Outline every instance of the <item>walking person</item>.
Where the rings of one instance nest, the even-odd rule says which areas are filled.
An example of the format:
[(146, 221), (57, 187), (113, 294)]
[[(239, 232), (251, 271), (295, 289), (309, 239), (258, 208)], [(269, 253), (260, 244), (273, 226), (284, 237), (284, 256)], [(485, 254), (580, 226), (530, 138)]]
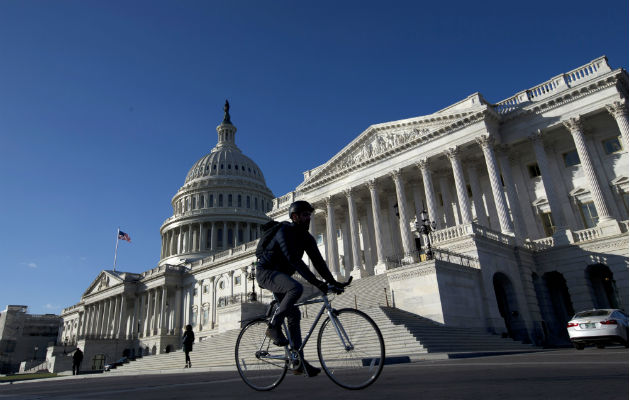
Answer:
[(77, 348), (74, 353), (72, 357), (73, 358), (73, 362), (72, 369), (73, 375), (78, 375), (80, 370), (80, 365), (82, 361), (83, 357), (83, 352), (79, 349), (81, 348)]
[[(282, 222), (272, 239), (259, 253), (257, 248), (258, 265), (256, 271), (256, 279), (260, 286), (273, 292), (278, 301), (279, 305), (271, 319), (266, 334), (276, 346), (287, 346), (289, 342), (282, 332), (282, 321), (287, 317), (288, 329), (293, 341), (293, 346), (298, 349), (302, 343), (300, 324), (301, 314), (295, 304), (303, 292), (303, 285), (291, 277), (296, 271), (310, 283), (325, 293), (329, 290), (327, 282), (333, 285), (335, 291), (340, 293), (348, 283), (337, 282), (329, 270), (327, 265), (318, 249), (316, 241), (309, 232), (309, 227), (313, 208), (307, 201), (296, 201), (289, 206), (289, 214), (292, 223)], [(310, 377), (317, 375), (321, 370), (305, 361), (304, 356), (300, 353), (303, 362), (293, 373), (298, 374), (305, 373)], [(326, 282), (319, 280), (309, 269), (301, 258), (305, 252), (312, 261), (315, 268), (319, 274)]]
[(184, 368), (191, 368), (191, 363), (189, 354), (192, 350), (195, 337), (194, 333), (192, 329), (192, 325), (188, 324), (186, 327), (184, 334), (182, 338), (183, 345), (183, 349), (185, 353), (185, 361), (186, 363)]

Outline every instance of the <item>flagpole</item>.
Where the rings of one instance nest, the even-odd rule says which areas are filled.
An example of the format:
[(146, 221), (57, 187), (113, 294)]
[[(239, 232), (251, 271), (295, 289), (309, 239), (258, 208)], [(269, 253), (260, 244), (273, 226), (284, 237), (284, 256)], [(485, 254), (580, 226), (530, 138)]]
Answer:
[(116, 236), (115, 254), (114, 261), (113, 271), (115, 272), (116, 270), (116, 265), (117, 253), (117, 249), (119, 240), (119, 236), (120, 230), (119, 227)]

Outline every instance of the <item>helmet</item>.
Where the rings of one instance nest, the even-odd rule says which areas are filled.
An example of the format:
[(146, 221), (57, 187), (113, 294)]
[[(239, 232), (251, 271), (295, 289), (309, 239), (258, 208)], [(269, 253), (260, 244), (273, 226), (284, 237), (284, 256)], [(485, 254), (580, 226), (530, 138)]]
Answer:
[(292, 203), (289, 208), (289, 219), (293, 213), (300, 213), (304, 211), (314, 212), (314, 208), (307, 201), (299, 200)]

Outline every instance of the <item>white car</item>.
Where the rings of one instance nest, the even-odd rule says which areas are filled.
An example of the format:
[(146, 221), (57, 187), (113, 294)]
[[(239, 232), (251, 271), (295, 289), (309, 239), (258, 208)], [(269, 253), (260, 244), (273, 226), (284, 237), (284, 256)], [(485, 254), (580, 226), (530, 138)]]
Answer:
[(619, 343), (628, 348), (628, 315), (623, 311), (616, 309), (593, 309), (579, 312), (567, 323), (567, 328), (570, 339), (576, 349), (580, 350), (584, 349), (585, 345), (594, 344), (599, 348), (604, 348), (605, 344)]

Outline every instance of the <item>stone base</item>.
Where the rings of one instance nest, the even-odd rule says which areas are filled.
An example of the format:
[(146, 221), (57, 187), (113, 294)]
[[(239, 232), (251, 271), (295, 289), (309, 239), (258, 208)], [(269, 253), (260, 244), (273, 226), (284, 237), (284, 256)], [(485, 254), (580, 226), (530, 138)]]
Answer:
[(387, 267), (385, 263), (383, 262), (379, 263), (374, 266), (374, 275), (377, 275), (385, 273), (387, 271)]
[(610, 218), (600, 220), (596, 227), (601, 230), (602, 236), (610, 236), (622, 233), (621, 228), (618, 221), (614, 219)]
[(360, 279), (367, 276), (367, 272), (364, 269), (356, 268), (351, 271), (350, 276), (354, 279)]

